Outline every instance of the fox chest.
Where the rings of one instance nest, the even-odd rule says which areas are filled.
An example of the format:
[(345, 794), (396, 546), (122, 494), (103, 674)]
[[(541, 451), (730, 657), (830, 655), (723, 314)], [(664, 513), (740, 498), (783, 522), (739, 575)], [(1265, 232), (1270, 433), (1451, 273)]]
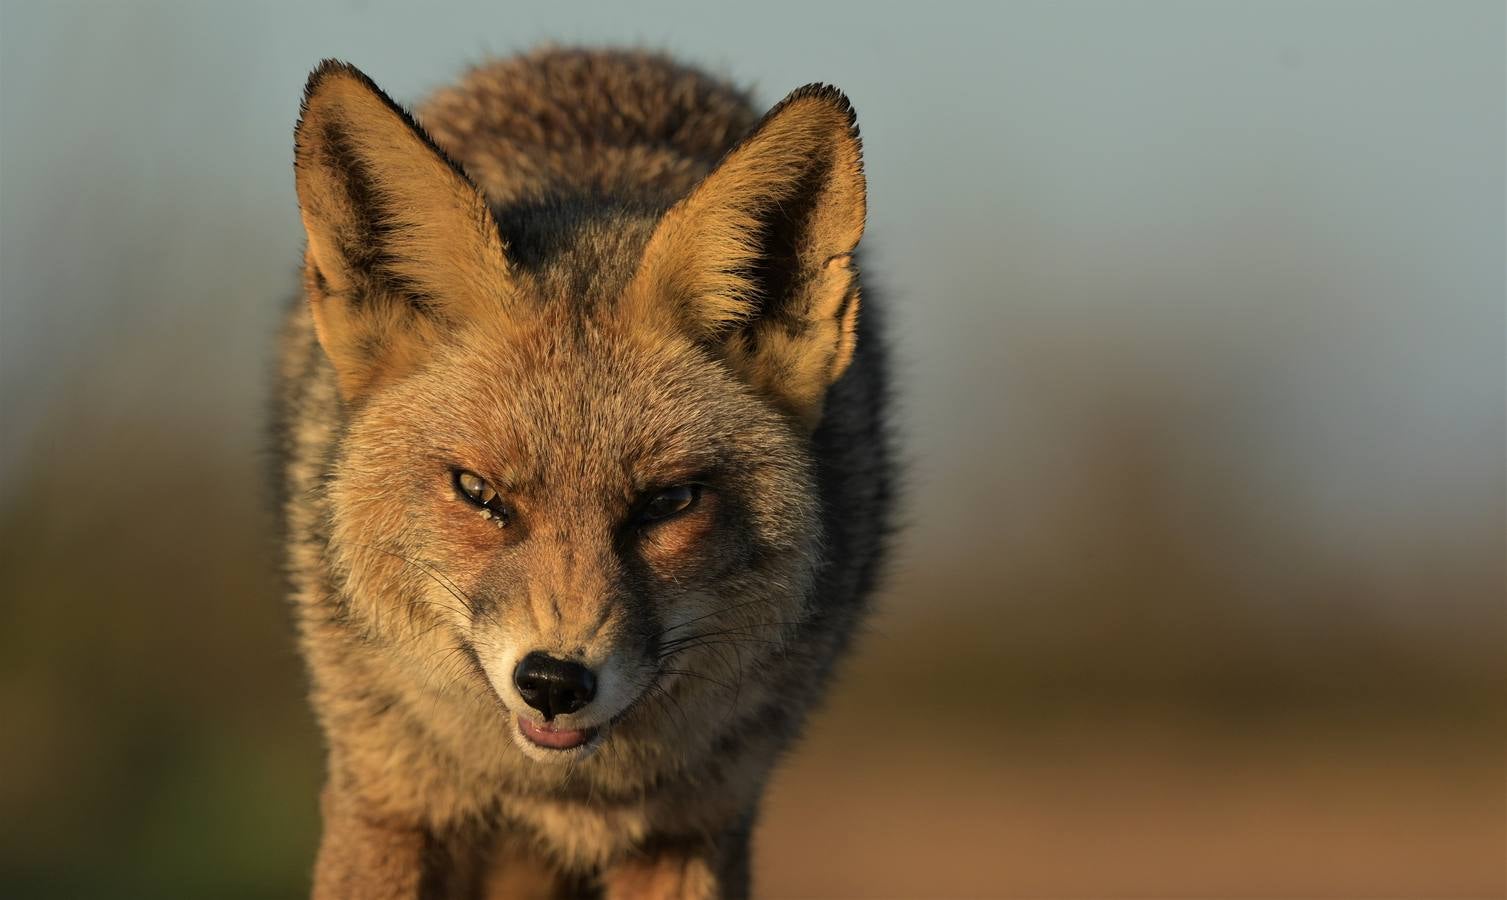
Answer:
[(641, 804), (601, 805), (533, 797), (504, 799), (501, 808), (505, 817), (529, 830), (553, 850), (558, 859), (571, 867), (584, 870), (602, 867), (639, 846), (651, 831), (650, 812)]

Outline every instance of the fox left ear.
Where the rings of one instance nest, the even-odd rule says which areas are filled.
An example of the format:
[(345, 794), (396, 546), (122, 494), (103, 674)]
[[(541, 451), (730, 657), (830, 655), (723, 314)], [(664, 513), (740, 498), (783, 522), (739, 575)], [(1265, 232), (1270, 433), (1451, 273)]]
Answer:
[(829, 85), (809, 85), (793, 92), (767, 115), (689, 195), (666, 213), (650, 240), (627, 296), (636, 314), (674, 314), (679, 325), (721, 353), (747, 381), (811, 428), (819, 421), (826, 389), (843, 373), (853, 356), (859, 299), (853, 254), (865, 228), (866, 190), (856, 118), (847, 97)]
[(407, 113), (353, 66), (328, 60), (310, 76), (295, 137), (296, 188), (308, 240), (305, 280), (315, 331), (337, 373), (341, 390), (347, 400), (357, 400), (383, 381), (414, 367), (447, 329), (462, 320), (500, 313), (509, 293), (510, 275), (501, 235), (482, 195)]

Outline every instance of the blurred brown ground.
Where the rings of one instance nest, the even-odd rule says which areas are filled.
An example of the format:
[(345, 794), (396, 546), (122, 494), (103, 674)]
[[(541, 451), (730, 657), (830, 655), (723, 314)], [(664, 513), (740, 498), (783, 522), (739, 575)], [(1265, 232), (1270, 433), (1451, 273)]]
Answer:
[[(757, 845), (761, 891), (769, 897), (1187, 897), (1500, 897), (1507, 891), (1502, 740), (1488, 696), (1476, 706), (1398, 719), (1367, 709), (1241, 710), (1117, 693), (1048, 710), (1015, 700), (937, 710), (897, 684), (919, 671), (901, 647), (876, 648), (875, 641), (776, 784)], [(981, 674), (997, 660), (972, 657)]]

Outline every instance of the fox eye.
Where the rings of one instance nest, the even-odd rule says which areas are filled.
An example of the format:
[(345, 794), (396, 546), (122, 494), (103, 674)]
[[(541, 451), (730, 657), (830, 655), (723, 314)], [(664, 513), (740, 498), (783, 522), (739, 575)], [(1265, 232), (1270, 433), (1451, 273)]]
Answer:
[(695, 505), (700, 496), (702, 486), (693, 484), (672, 487), (658, 492), (643, 506), (639, 516), (640, 522), (645, 524), (661, 521), (685, 512)]
[(478, 507), (483, 518), (491, 519), (500, 527), (506, 525), (510, 515), (509, 511), (499, 495), (484, 479), (472, 472), (465, 470), (455, 470), (453, 477), (455, 488), (466, 500)]

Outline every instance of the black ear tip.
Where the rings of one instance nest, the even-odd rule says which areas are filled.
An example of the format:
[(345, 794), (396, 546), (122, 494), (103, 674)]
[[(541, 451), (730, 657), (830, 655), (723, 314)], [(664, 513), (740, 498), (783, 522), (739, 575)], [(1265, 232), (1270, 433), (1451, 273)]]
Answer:
[(795, 100), (807, 98), (818, 98), (849, 109), (851, 105), (845, 94), (837, 86), (823, 82), (813, 82), (798, 87), (788, 95), (787, 100)]
[(856, 111), (846, 94), (834, 85), (822, 82), (814, 82), (799, 87), (786, 96), (775, 108), (776, 110), (804, 100), (817, 100), (835, 108), (846, 118), (848, 127), (857, 136), (857, 122)]
[(308, 77), (301, 101), (300, 124), (308, 115), (317, 95), (326, 85), (338, 80), (354, 81), (406, 120), (412, 120), (407, 111), (393, 100), (368, 76), (356, 66), (339, 59), (326, 58), (317, 65)]
[(298, 145), (305, 123), (309, 119), (316, 97), (325, 85), (336, 79), (353, 79), (365, 85), (371, 90), (380, 94), (380, 90), (376, 86), (361, 70), (347, 62), (332, 58), (325, 58), (311, 72), (307, 79), (301, 99), (299, 117), (294, 130), (296, 147)]
[(335, 77), (343, 77), (355, 79), (374, 91), (380, 91), (372, 80), (356, 66), (342, 60), (331, 58), (325, 58), (313, 69), (306, 82), (303, 97), (305, 104), (326, 80)]

